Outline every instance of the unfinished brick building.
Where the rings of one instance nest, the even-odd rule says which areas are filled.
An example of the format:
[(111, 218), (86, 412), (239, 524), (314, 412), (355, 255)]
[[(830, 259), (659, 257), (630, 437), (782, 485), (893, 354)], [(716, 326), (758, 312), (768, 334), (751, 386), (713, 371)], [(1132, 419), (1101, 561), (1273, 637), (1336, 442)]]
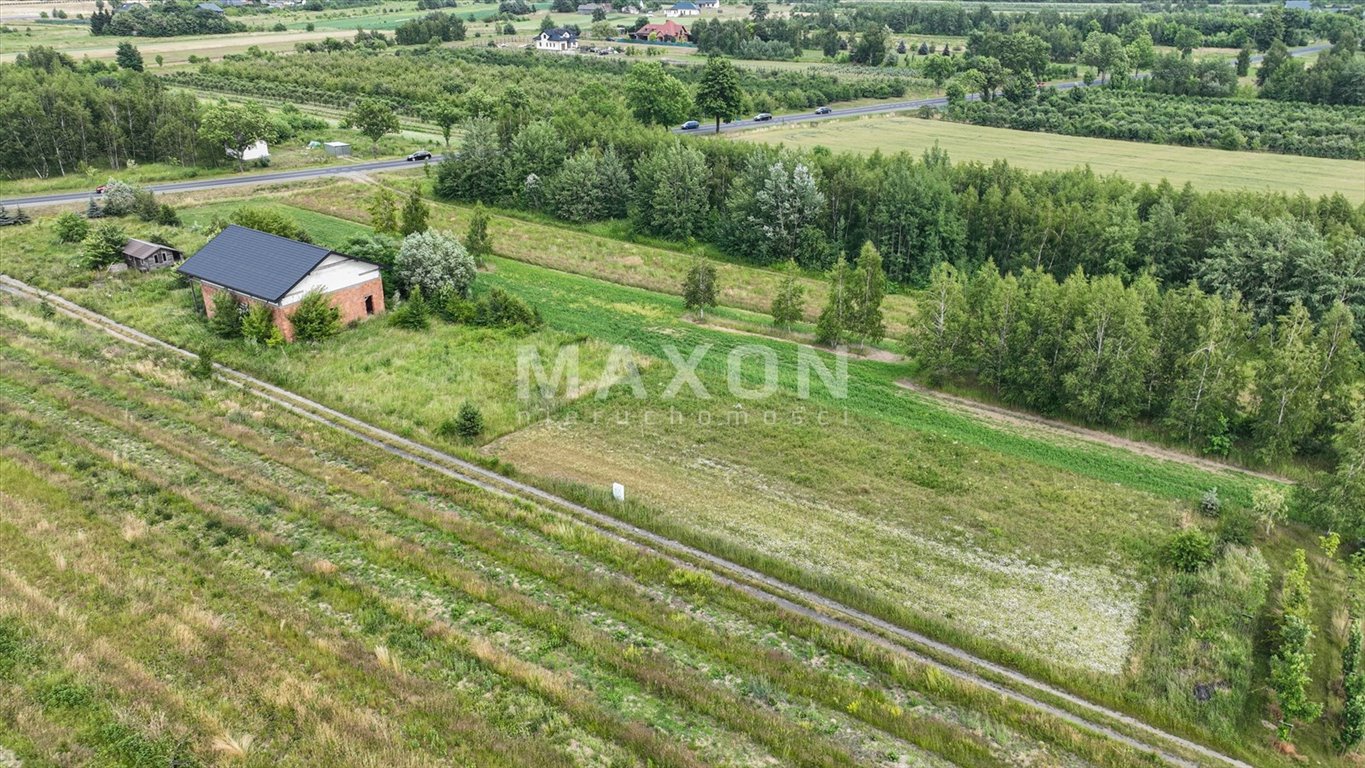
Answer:
[(179, 271), (192, 278), (201, 293), (206, 314), (213, 316), (215, 294), (224, 291), (233, 294), (242, 310), (260, 302), (272, 308), (275, 323), (287, 340), (293, 341), (294, 330), (289, 318), (305, 295), (314, 290), (320, 290), (340, 312), (343, 325), (384, 312), (384, 295), (379, 265), (324, 248), (236, 225), (230, 225), (179, 267)]

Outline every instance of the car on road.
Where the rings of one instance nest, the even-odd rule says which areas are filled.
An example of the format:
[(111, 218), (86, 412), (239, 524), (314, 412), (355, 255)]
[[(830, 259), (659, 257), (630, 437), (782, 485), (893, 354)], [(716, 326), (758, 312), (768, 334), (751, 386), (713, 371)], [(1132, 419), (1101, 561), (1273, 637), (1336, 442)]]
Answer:
[(103, 184), (95, 188), (95, 194), (99, 195), (103, 195), (107, 190), (108, 186), (107, 184)]
[(760, 122), (769, 121), (773, 119), (773, 115), (770, 113), (764, 112), (760, 113), (753, 118), (754, 122)]
[(688, 120), (682, 124), (681, 129), (684, 130), (692, 130), (696, 129), (700, 127), (700, 123), (695, 120)]
[(821, 106), (815, 110), (814, 114), (819, 115), (831, 114), (832, 110), (829, 106)]
[(432, 158), (432, 153), (427, 150), (418, 150), (407, 156), (406, 160), (409, 161), (428, 160)]

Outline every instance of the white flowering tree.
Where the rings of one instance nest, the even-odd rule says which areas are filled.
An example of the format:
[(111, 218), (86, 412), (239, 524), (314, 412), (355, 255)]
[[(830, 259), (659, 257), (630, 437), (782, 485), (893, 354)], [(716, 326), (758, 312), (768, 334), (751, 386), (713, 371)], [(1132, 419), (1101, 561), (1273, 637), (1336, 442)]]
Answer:
[(395, 271), (404, 290), (409, 292), (418, 287), (427, 297), (438, 297), (452, 290), (462, 296), (468, 296), (476, 276), (475, 259), (455, 237), (436, 231), (409, 234), (402, 242), (395, 264)]

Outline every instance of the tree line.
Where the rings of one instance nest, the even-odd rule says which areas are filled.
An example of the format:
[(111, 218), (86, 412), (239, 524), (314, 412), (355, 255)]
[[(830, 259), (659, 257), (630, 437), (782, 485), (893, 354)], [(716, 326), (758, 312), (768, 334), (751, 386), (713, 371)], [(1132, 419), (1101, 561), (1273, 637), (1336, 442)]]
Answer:
[(1079, 270), (1061, 281), (1038, 269), (1003, 275), (992, 263), (966, 274), (945, 263), (934, 268), (908, 345), (929, 380), (976, 383), (1004, 401), (1044, 413), (1064, 415), (1088, 423), (1124, 426), (1140, 421), (1205, 452), (1223, 456), (1234, 450), (1271, 462), (1302, 453), (1325, 453), (1336, 425), (1348, 419), (1362, 371), (1355, 314), (1342, 302), (1335, 302), (1316, 323), (1303, 303), (1294, 300), (1283, 313), (1262, 324), (1239, 294), (1209, 294), (1196, 283), (1162, 291), (1154, 278), (1147, 274), (1127, 283), (1113, 275), (1090, 276)]
[[(431, 109), (450, 111), (460, 119), (494, 115), (503, 111), (563, 112), (580, 106), (579, 94), (603, 103), (619, 98), (623, 82), (634, 65), (620, 59), (604, 60), (593, 57), (547, 57), (531, 51), (511, 52), (484, 48), (426, 49), (401, 49), (386, 57), (341, 50), (285, 56), (231, 55), (221, 62), (201, 65), (197, 72), (181, 72), (169, 77), (173, 82), (225, 92), (344, 107), (363, 97), (381, 98), (405, 115), (422, 116)], [(764, 108), (801, 109), (844, 100), (900, 97), (907, 91), (903, 77), (848, 77), (792, 71), (761, 71), (744, 68), (736, 71), (747, 104)], [(667, 66), (669, 75), (693, 89), (701, 80), (701, 67)], [(607, 105), (593, 105), (594, 112)]]
[(13, 65), (0, 65), (0, 172), (10, 177), (35, 176), (43, 178), (81, 172), (92, 165), (118, 170), (129, 163), (172, 162), (186, 166), (221, 164), (226, 161), (225, 146), (239, 146), (229, 138), (245, 129), (257, 138), (280, 140), (294, 136), (300, 131), (322, 127), (326, 124), (289, 107), (273, 115), (258, 107), (251, 109), (221, 105), (201, 106), (192, 93), (174, 90), (154, 76), (93, 61), (76, 62), (52, 49), (37, 47), (19, 55)]
[(223, 14), (200, 9), (193, 3), (168, 0), (151, 5), (135, 5), (125, 10), (115, 10), (105, 5), (104, 0), (96, 0), (96, 10), (91, 14), (89, 23), (92, 35), (136, 36), (145, 37), (167, 37), (187, 35), (224, 34), (247, 31), (247, 27), (242, 23), (228, 18)]
[[(1216, 100), (1130, 90), (1076, 88), (1064, 93), (1047, 90), (1024, 100), (963, 101), (947, 111), (948, 118), (988, 126), (1073, 135), (1179, 145), (1268, 151), (1286, 154), (1346, 159), (1365, 159), (1365, 110), (1351, 107), (1336, 107), (1262, 100)], [(1211, 80), (1199, 79), (1205, 86)]]

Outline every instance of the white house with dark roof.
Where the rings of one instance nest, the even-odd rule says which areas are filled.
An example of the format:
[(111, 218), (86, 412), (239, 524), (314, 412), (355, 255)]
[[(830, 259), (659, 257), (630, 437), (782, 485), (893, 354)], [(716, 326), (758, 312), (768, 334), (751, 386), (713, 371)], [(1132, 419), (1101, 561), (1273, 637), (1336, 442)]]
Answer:
[(216, 295), (225, 292), (231, 294), (241, 308), (263, 303), (270, 308), (276, 325), (288, 341), (293, 339), (294, 331), (289, 319), (305, 296), (314, 291), (321, 292), (339, 311), (343, 325), (384, 312), (384, 294), (379, 265), (318, 246), (235, 225), (230, 225), (180, 266), (178, 271), (197, 282), (207, 316), (214, 316)]
[(541, 32), (535, 39), (537, 49), (541, 50), (562, 52), (573, 51), (578, 48), (577, 35), (572, 31), (561, 28), (552, 28)]
[(700, 9), (697, 4), (693, 2), (684, 1), (678, 2), (665, 10), (665, 17), (672, 18), (700, 15)]

